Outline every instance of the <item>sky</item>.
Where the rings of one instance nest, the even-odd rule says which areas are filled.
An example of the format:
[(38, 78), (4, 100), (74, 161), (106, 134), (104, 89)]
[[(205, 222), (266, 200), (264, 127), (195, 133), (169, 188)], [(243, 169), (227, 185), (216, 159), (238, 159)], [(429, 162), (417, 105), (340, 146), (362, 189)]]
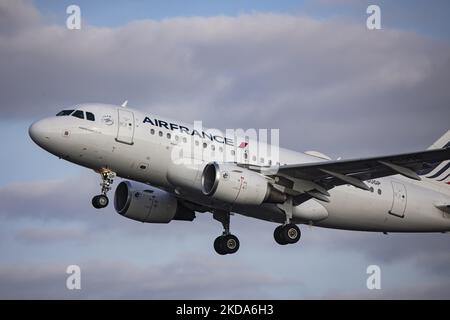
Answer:
[[(123, 218), (111, 207), (100, 212), (91, 207), (90, 198), (99, 192), (99, 177), (93, 172), (58, 159), (33, 144), (26, 131), (33, 121), (55, 114), (66, 106), (84, 102), (121, 103), (126, 100), (135, 108), (186, 121), (202, 120), (207, 128), (280, 128), (280, 145), (300, 151), (317, 150), (331, 156), (347, 158), (423, 150), (449, 129), (450, 107), (450, 21), (446, 16), (450, 10), (449, 1), (358, 1), (354, 0), (254, 1), (159, 1), (51, 1), (1, 0), (0, 5), (0, 75), (2, 158), (0, 191), (0, 298), (135, 299), (313, 299), (317, 298), (368, 299), (450, 299), (450, 238), (448, 234), (383, 234), (332, 230), (302, 226), (302, 240), (296, 245), (281, 248), (273, 240), (273, 224), (235, 215), (232, 219), (232, 231), (241, 239), (241, 248), (236, 255), (217, 256), (211, 245), (222, 229), (209, 213), (200, 213), (194, 222), (172, 222), (167, 225), (142, 224)], [(66, 30), (66, 7), (71, 4), (80, 5), (82, 18), (82, 30)], [(82, 274), (82, 290), (66, 290), (66, 267), (79, 264)], [(381, 9), (382, 30), (368, 30), (366, 7), (377, 3)], [(367, 290), (367, 270), (370, 265), (381, 266), (382, 290)]]

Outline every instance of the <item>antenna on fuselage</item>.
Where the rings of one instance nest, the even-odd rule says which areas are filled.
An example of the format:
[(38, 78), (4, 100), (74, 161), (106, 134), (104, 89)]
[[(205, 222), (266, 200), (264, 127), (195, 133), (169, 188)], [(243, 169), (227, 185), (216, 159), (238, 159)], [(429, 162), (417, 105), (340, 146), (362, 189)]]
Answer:
[(128, 100), (125, 100), (122, 104), (121, 106), (126, 108), (128, 103)]

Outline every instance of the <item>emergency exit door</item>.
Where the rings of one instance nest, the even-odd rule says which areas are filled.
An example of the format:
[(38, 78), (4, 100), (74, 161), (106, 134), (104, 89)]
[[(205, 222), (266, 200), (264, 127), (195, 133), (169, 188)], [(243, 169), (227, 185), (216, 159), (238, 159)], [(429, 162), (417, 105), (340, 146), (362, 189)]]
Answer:
[(133, 112), (125, 109), (118, 109), (118, 130), (116, 140), (120, 142), (132, 145), (133, 144), (135, 127), (135, 121)]
[(393, 181), (392, 180), (393, 195), (393, 199), (392, 206), (389, 212), (391, 214), (400, 217), (404, 217), (407, 201), (407, 195), (405, 186), (401, 183)]

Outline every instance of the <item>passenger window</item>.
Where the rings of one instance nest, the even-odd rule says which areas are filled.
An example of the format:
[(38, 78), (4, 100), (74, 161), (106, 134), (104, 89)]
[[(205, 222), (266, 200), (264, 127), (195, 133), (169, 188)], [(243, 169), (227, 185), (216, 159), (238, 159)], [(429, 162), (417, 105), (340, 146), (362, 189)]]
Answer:
[(211, 146), (212, 151), (215, 151), (215, 147), (216, 146), (212, 145)]
[(153, 136), (155, 134), (155, 130), (153, 129), (151, 129), (150, 132)]
[(187, 143), (187, 138), (185, 137), (183, 137), (183, 142), (186, 143)]
[(64, 110), (60, 112), (55, 116), (68, 116), (74, 112), (74, 110)]
[(167, 133), (166, 137), (167, 135), (167, 139), (171, 139), (171, 134), (169, 133)]
[(207, 148), (207, 143), (203, 143), (203, 148)]
[(86, 112), (86, 119), (90, 121), (95, 121), (95, 117), (93, 113), (89, 112)]
[(223, 153), (221, 152), (223, 152), (223, 148), (221, 147), (219, 147), (219, 152)]
[(84, 112), (80, 110), (75, 111), (72, 115), (74, 117), (81, 118), (79, 119), (84, 119)]
[(162, 137), (163, 136), (163, 132), (161, 131), (159, 131), (159, 136)]

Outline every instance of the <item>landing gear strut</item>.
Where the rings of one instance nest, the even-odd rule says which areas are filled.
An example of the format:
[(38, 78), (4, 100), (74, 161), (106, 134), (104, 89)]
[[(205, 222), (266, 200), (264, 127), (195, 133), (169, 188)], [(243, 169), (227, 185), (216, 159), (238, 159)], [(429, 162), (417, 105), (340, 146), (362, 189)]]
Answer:
[(112, 188), (111, 186), (116, 175), (113, 171), (105, 170), (100, 173), (101, 175), (102, 181), (100, 185), (101, 187), (101, 194), (96, 196), (92, 198), (92, 204), (94, 208), (99, 209), (107, 207), (109, 203), (109, 200), (107, 196), (107, 192), (109, 192)]
[(217, 253), (221, 255), (232, 254), (237, 252), (239, 248), (240, 244), (238, 238), (230, 233), (230, 214), (231, 213), (227, 212), (218, 211), (213, 213), (213, 218), (218, 221), (222, 223), (224, 230), (223, 234), (215, 239), (214, 244), (214, 248)]
[(280, 209), (284, 211), (286, 215), (286, 219), (285, 224), (278, 226), (274, 231), (274, 238), (277, 243), (281, 245), (293, 244), (298, 242), (301, 236), (301, 232), (297, 225), (291, 223), (292, 215), (293, 208), (292, 197), (288, 197), (285, 203), (279, 205)]

